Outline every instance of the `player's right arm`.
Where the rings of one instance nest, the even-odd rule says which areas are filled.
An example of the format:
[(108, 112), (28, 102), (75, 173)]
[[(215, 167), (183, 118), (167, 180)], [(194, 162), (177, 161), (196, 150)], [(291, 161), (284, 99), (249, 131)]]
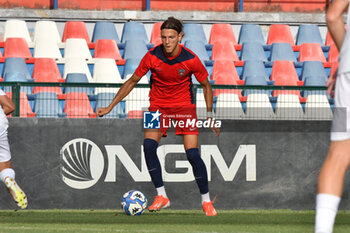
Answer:
[(5, 114), (8, 115), (15, 111), (15, 106), (11, 99), (7, 96), (5, 95), (1, 95), (0, 98), (0, 104)]
[(96, 113), (97, 113), (98, 116), (101, 117), (107, 114), (122, 100), (129, 94), (141, 78), (142, 77), (140, 77), (134, 73), (121, 87), (116, 95), (112, 101), (107, 107), (103, 108), (98, 108)]

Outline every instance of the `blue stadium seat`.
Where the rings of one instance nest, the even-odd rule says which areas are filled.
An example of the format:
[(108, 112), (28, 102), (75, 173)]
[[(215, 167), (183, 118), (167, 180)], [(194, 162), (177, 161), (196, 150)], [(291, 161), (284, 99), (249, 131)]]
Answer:
[(296, 45), (300, 45), (304, 43), (319, 43), (321, 46), (324, 45), (319, 29), (317, 25), (311, 24), (302, 24), (304, 25), (300, 25), (298, 30), (296, 42)]
[(205, 47), (205, 45), (202, 41), (198, 41), (188, 40), (185, 43), (185, 47), (186, 47), (196, 54), (199, 58), (201, 61), (205, 61), (210, 60), (209, 56)]
[(277, 60), (289, 60), (294, 62), (298, 61), (297, 60), (294, 54), (291, 44), (287, 43), (273, 43), (272, 45), (271, 52), (269, 60), (272, 62), (276, 61)]
[(113, 22), (100, 21), (95, 24), (92, 38), (92, 42), (95, 43), (100, 39), (110, 39), (114, 40), (118, 43), (120, 43), (120, 40), (116, 30), (116, 28)]
[(253, 24), (243, 24), (241, 27), (239, 37), (238, 44), (242, 44), (246, 42), (255, 42), (264, 45), (266, 44), (263, 36), (262, 31), (259, 25)]
[(62, 117), (66, 114), (63, 114), (62, 108), (60, 106), (56, 93), (48, 92), (41, 92), (36, 94), (34, 105), (34, 113), (35, 111), (37, 117)]
[(263, 61), (251, 60), (244, 62), (242, 74), (242, 80), (246, 80), (246, 77), (250, 76), (254, 77), (255, 76), (263, 76), (267, 82), (268, 80), (269, 82), (269, 78), (264, 65)]
[(136, 39), (144, 41), (144, 43), (148, 43), (149, 40), (144, 26), (142, 23), (138, 22), (126, 22), (124, 25), (122, 33), (122, 37), (121, 42), (124, 43), (127, 41)]
[[(68, 73), (66, 79), (66, 83), (89, 83), (88, 79), (84, 73)], [(64, 93), (79, 92), (83, 92), (87, 94), (88, 95), (94, 95), (93, 88), (81, 87), (65, 87), (64, 89)]]
[[(12, 72), (10, 73), (6, 73), (4, 77), (4, 82), (27, 82), (30, 80), (27, 80), (24, 73), (20, 72)], [(21, 88), (21, 92), (23, 92), (27, 95), (33, 94), (32, 93), (32, 87), (26, 86), (22, 86)], [(10, 86), (5, 86), (4, 89), (5, 92), (10, 92), (12, 91), (12, 87)]]
[(304, 63), (303, 61), (303, 66), (301, 76), (301, 80), (304, 81), (307, 76), (319, 76), (324, 78), (322, 79), (326, 82), (328, 78), (322, 62), (318, 61), (305, 61)]
[(191, 40), (195, 40), (203, 42), (203, 44), (207, 44), (208, 43), (202, 26), (201, 24), (194, 24), (190, 23), (188, 24), (184, 24), (183, 30), (184, 34), (184, 36), (182, 39), (182, 43), (184, 43), (187, 41)]
[[(107, 107), (111, 102), (115, 96), (115, 94), (113, 93), (99, 93), (97, 96), (96, 105), (96, 107), (95, 112), (98, 108), (103, 107)], [(125, 115), (121, 103), (118, 103), (112, 110), (109, 114), (106, 115), (102, 118), (118, 118), (125, 117)]]
[(3, 71), (2, 73), (2, 77), (5, 77), (8, 73), (9, 75), (12, 73), (22, 73), (26, 80), (32, 80), (31, 76), (28, 69), (25, 61), (24, 58), (16, 58), (12, 57), (14, 58), (6, 58), (4, 65)]
[[(245, 82), (245, 86), (253, 85), (253, 86), (257, 85), (258, 86), (267, 86), (268, 84), (266, 79), (267, 78), (262, 75), (258, 75), (258, 74), (256, 75), (246, 76)], [(251, 94), (265, 94), (269, 95), (270, 93), (270, 91), (268, 90), (259, 90), (255, 89), (251, 90), (249, 89), (245, 89), (244, 91), (244, 95), (247, 96)]]
[(264, 50), (261, 44), (256, 42), (244, 42), (242, 48), (241, 56), (240, 60), (244, 61), (253, 60), (257, 60), (266, 62), (267, 60)]
[(137, 40), (133, 39), (135, 40), (128, 40), (126, 43), (124, 53), (124, 59), (132, 59), (130, 58), (137, 59), (142, 59), (143, 57), (148, 51), (146, 43), (142, 40)]
[[(311, 76), (305, 76), (304, 86), (326, 86), (326, 81), (324, 78), (324, 76), (320, 76), (315, 75)], [(308, 97), (308, 95), (327, 95), (326, 90), (307, 90), (302, 92), (304, 97)]]
[(125, 64), (124, 71), (122, 78), (125, 79), (129, 76), (127, 75), (132, 75), (135, 71), (139, 64), (141, 60), (142, 59), (127, 59)]

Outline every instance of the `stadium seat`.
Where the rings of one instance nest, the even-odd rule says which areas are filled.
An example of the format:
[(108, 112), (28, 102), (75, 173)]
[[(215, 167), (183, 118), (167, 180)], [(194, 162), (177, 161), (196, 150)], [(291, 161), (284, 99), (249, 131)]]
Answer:
[(249, 76), (260, 76), (264, 77), (266, 81), (269, 81), (269, 78), (264, 65), (263, 61), (251, 60), (244, 62), (242, 73), (242, 80), (246, 80), (246, 77)]
[(84, 73), (89, 81), (89, 82), (93, 82), (93, 80), (89, 69), (85, 59), (81, 58), (70, 58), (65, 60), (64, 71), (63, 79), (64, 78), (65, 80), (68, 73)]
[(135, 71), (139, 64), (141, 60), (142, 59), (127, 59), (125, 63), (123, 75), (122, 77), (124, 80), (131, 76)]
[(160, 30), (162, 23), (163, 22), (156, 22), (158, 23), (154, 23), (153, 26), (152, 30), (151, 35), (150, 43), (154, 44), (155, 46), (160, 44), (162, 43), (161, 38), (161, 28)]
[(334, 44), (335, 44), (332, 38), (330, 33), (329, 32), (328, 30), (327, 32), (325, 41), (325, 45), (328, 46), (330, 46)]
[(246, 42), (244, 43), (243, 44), (241, 54), (241, 58), (240, 60), (244, 61), (253, 60), (257, 60), (266, 62), (267, 60), (264, 50), (261, 44), (256, 42)]
[(54, 59), (50, 58), (36, 58), (34, 63), (33, 74), (32, 76), (34, 80), (35, 79), (38, 73), (55, 73), (56, 75), (56, 82), (60, 79), (62, 78), (58, 68), (57, 64)]
[[(265, 76), (257, 74), (256, 75), (248, 76), (246, 76), (245, 82), (245, 86), (268, 86), (268, 84)], [(270, 91), (269, 90), (257, 89), (244, 89), (244, 95), (247, 96), (251, 95), (252, 94), (264, 94), (269, 95), (270, 93)]]
[(203, 92), (198, 92), (198, 90), (197, 89), (196, 96), (196, 110), (197, 118), (200, 119), (206, 119), (207, 117), (207, 111), (206, 104)]
[(34, 41), (35, 43), (37, 39), (44, 39), (50, 41), (56, 42), (57, 43), (61, 43), (61, 38), (55, 21), (49, 21), (41, 20), (36, 22), (34, 32)]
[[(24, 73), (18, 72), (14, 72), (12, 73), (6, 73), (4, 77), (4, 82), (27, 82), (30, 80), (27, 80)], [(28, 95), (32, 93), (32, 87), (28, 86), (20, 86), (21, 92), (23, 92)], [(5, 86), (4, 89), (5, 92), (10, 92), (12, 91), (12, 87), (10, 86)]]
[(92, 57), (90, 51), (86, 42), (84, 39), (75, 38), (71, 38), (66, 40), (64, 52), (64, 57), (65, 59), (70, 58), (75, 58), (92, 59)]
[(98, 21), (100, 22), (96, 22), (94, 28), (92, 38), (92, 42), (95, 43), (99, 40), (103, 39), (104, 40), (113, 40), (117, 43), (120, 43), (120, 40), (118, 34), (116, 30), (115, 24), (112, 22), (102, 21)]
[(143, 24), (139, 22), (126, 22), (124, 25), (122, 33), (122, 37), (121, 42), (124, 43), (130, 40), (134, 40), (136, 39), (142, 41), (146, 44), (149, 41), (148, 38), (145, 28)]
[(299, 62), (310, 61), (315, 61), (326, 62), (326, 59), (323, 52), (321, 47), (320, 44), (316, 43), (303, 43), (300, 48), (299, 58)]
[(32, 79), (26, 64), (25, 60), (23, 58), (19, 58), (9, 57), (11, 58), (6, 58), (4, 64), (2, 75), (2, 77), (8, 76), (9, 77), (12, 75), (10, 74), (18, 73), (22, 73), (25, 78), (25, 80), (32, 81)]
[(271, 52), (269, 60), (272, 62), (276, 61), (277, 60), (287, 60), (291, 61), (296, 62), (297, 60), (294, 54), (292, 47), (289, 43), (273, 43), (272, 45)]
[[(88, 79), (84, 73), (70, 73), (67, 75), (66, 82), (67, 83), (89, 83)], [(93, 88), (85, 87), (65, 87), (64, 90), (65, 93), (77, 92), (81, 93), (85, 93), (88, 95), (94, 95)]]
[(234, 46), (233, 42), (227, 41), (216, 41), (213, 46), (212, 51), (211, 60), (224, 60), (239, 61), (239, 59)]
[(204, 45), (207, 44), (207, 40), (205, 35), (204, 30), (201, 24), (193, 23), (185, 23), (183, 28), (184, 36), (181, 41), (182, 43), (186, 43), (188, 41), (201, 41)]
[(274, 118), (274, 112), (268, 95), (263, 93), (252, 93), (248, 95), (246, 105), (246, 117), (249, 119), (257, 119), (261, 120), (262, 119), (266, 120), (270, 120)]
[(143, 110), (149, 107), (149, 92), (150, 88), (134, 88), (125, 99), (125, 113), (127, 114), (130, 112), (128, 111), (137, 110)]
[[(115, 96), (115, 93), (102, 93), (102, 92), (97, 95), (96, 106), (95, 110), (96, 112), (98, 108), (102, 107), (106, 107), (111, 103)], [(123, 109), (121, 103), (118, 103), (112, 110), (110, 113), (102, 117), (105, 118), (119, 118), (123, 117), (124, 114)]]
[(245, 115), (242, 108), (242, 105), (237, 94), (227, 93), (229, 94), (223, 93), (221, 93), (218, 97), (217, 99), (215, 113), (217, 119), (240, 119), (245, 117)]
[(222, 60), (218, 60), (214, 62), (211, 78), (211, 80), (214, 80), (217, 85), (216, 80), (218, 76), (223, 76), (229, 79), (238, 81), (239, 80), (240, 80), (235, 66), (233, 61)]
[(247, 42), (254, 42), (263, 45), (265, 44), (264, 35), (263, 37), (262, 31), (259, 25), (253, 24), (243, 24), (241, 27), (239, 37), (238, 44), (242, 44), (242, 45)]
[[(292, 61), (275, 61), (272, 68), (271, 78), (271, 81), (274, 81), (274, 85), (279, 86), (294, 86), (301, 85), (301, 82), (300, 82), (293, 63)], [(271, 95), (275, 97), (281, 95), (279, 94), (296, 95), (301, 98), (300, 92), (297, 90), (274, 90)]]
[(68, 114), (67, 115), (67, 118), (96, 118), (96, 114), (94, 113), (91, 105), (87, 95), (86, 93), (75, 92), (71, 92), (67, 94), (64, 109), (64, 113)]
[[(106, 59), (100, 58), (95, 60), (95, 62), (93, 74), (93, 78), (96, 83), (123, 83), (124, 80), (122, 80), (119, 71), (115, 62), (113, 59)], [(118, 88), (104, 88), (100, 87), (102, 88), (95, 88), (95, 94), (97, 94), (103, 92), (107, 92), (116, 93), (120, 89)]]
[(37, 38), (35, 41), (34, 50), (34, 57), (37, 58), (47, 58), (62, 59), (62, 56), (56, 41), (54, 41), (50, 39), (41, 38)]
[(86, 40), (86, 43), (91, 43), (91, 41), (88, 34), (85, 23), (81, 21), (69, 21), (65, 23), (65, 25), (62, 38), (62, 42), (66, 42), (68, 38), (69, 39), (73, 39), (71, 38), (78, 39), (82, 39)]
[(210, 60), (209, 56), (206, 49), (205, 45), (202, 41), (196, 40), (198, 41), (191, 40), (187, 40), (185, 43), (185, 47), (186, 47), (196, 54), (201, 61), (206, 61)]
[(304, 116), (304, 113), (298, 97), (297, 95), (285, 94), (280, 94), (277, 98), (275, 114), (277, 120), (302, 120)]
[(12, 38), (7, 38), (5, 42), (4, 52), (3, 56), (6, 57), (14, 57), (27, 58), (31, 58), (32, 56), (27, 43), (25, 39), (23, 38), (14, 38), (10, 37)]
[(267, 44), (270, 45), (274, 43), (288, 43), (292, 46), (296, 45), (295, 44), (294, 41), (289, 25), (281, 24), (274, 24), (270, 26), (270, 27), (267, 40)]
[(326, 95), (322, 95), (312, 94), (307, 97), (307, 98), (305, 106), (305, 119), (308, 120), (331, 120), (333, 116), (331, 108)]
[(141, 110), (130, 110), (127, 115), (127, 118), (130, 119), (142, 119), (143, 117), (143, 111)]
[(296, 45), (301, 45), (305, 43), (317, 43), (321, 46), (322, 45), (324, 45), (323, 42), (319, 29), (317, 25), (309, 24), (302, 24), (304, 25), (300, 25), (298, 30), (296, 42)]
[(220, 41), (227, 41), (232, 42), (235, 46), (237, 43), (231, 24), (222, 23), (218, 23), (220, 24), (213, 24), (211, 30), (209, 41), (209, 44), (213, 44)]
[(40, 92), (36, 94), (34, 104), (34, 112), (36, 113), (36, 117), (52, 118), (63, 117), (63, 112), (61, 107), (60, 106), (56, 93), (50, 92)]
[(9, 38), (22, 38), (26, 41), (27, 45), (32, 43), (30, 42), (32, 42), (26, 22), (23, 20), (7, 20), (5, 24), (4, 35), (3, 40), (5, 41)]
[(339, 57), (339, 52), (335, 44), (331, 44), (333, 45), (330, 45), (330, 49), (328, 53), (328, 62), (337, 62)]
[[(34, 113), (33, 112), (28, 100), (26, 93), (22, 92), (20, 92), (20, 112), (19, 116), (22, 118), (31, 117), (35, 117), (36, 114)], [(12, 98), (12, 92), (6, 92), (6, 94), (11, 100)]]
[(115, 40), (107, 39), (98, 39), (96, 43), (94, 53), (94, 58), (111, 58), (115, 60), (121, 60), (122, 58), (119, 49)]
[[(304, 86), (326, 86), (326, 81), (324, 76), (307, 76), (305, 77)], [(308, 97), (310, 95), (327, 95), (327, 91), (325, 90), (305, 90), (304, 89), (303, 94), (304, 97)]]
[[(37, 73), (34, 80), (36, 82), (57, 82), (57, 74), (53, 72), (49, 73), (51, 72), (41, 73)], [(53, 87), (39, 86), (34, 86), (33, 89), (32, 93), (35, 94), (41, 92), (52, 92), (57, 94), (55, 95), (59, 95), (63, 93), (62, 92), (61, 88), (57, 86)]]
[(148, 51), (146, 44), (143, 40), (138, 40), (133, 39), (135, 40), (128, 40), (125, 45), (124, 54), (124, 59), (142, 59), (143, 57)]
[(301, 80), (304, 81), (306, 76), (316, 76), (323, 77), (324, 82), (325, 81), (328, 79), (327, 76), (326, 72), (322, 63), (323, 62), (315, 61), (305, 61), (303, 64), (303, 66), (301, 76)]

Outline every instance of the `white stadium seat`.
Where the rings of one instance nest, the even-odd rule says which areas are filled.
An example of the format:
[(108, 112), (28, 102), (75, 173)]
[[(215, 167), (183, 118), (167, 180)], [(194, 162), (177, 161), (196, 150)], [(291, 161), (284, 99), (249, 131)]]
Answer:
[(304, 113), (298, 97), (297, 95), (281, 94), (277, 96), (277, 98), (275, 114), (276, 118), (274, 119), (283, 120), (302, 120), (304, 116)]
[(35, 25), (34, 34), (34, 41), (35, 43), (37, 39), (48, 39), (57, 43), (61, 43), (61, 38), (57, 28), (56, 22), (52, 21), (37, 21)]
[(224, 94), (219, 94), (216, 104), (216, 118), (219, 119), (240, 119), (245, 117), (244, 111), (243, 111), (241, 103), (237, 94), (230, 94), (222, 93)]
[(66, 42), (64, 52), (64, 57), (65, 59), (70, 58), (83, 58), (89, 60), (93, 59), (92, 58), (92, 56), (88, 47), (87, 43), (85, 39), (77, 38), (69, 38), (71, 39), (67, 39)]
[[(123, 80), (122, 80), (118, 69), (114, 59), (100, 58), (96, 59), (93, 60), (95, 61), (93, 75), (93, 80), (97, 83), (123, 83)], [(118, 88), (95, 88), (95, 94), (106, 92), (110, 92), (115, 93), (120, 89)]]
[(246, 117), (249, 119), (272, 119), (274, 116), (274, 112), (268, 96), (267, 94), (261, 94), (257, 93), (259, 94), (252, 94), (248, 95), (246, 105)]
[(331, 108), (326, 95), (316, 95), (310, 94), (312, 95), (308, 95), (307, 100), (305, 106), (305, 119), (308, 120), (331, 120), (333, 116)]
[(21, 20), (7, 20), (5, 24), (4, 35), (3, 41), (4, 40), (5, 42), (7, 38), (24, 38), (28, 44), (29, 48), (33, 46), (32, 42), (27, 25), (25, 21)]
[(37, 38), (35, 42), (34, 49), (34, 57), (37, 58), (47, 58), (62, 59), (62, 55), (61, 55), (60, 51), (56, 42), (48, 38)]
[(89, 81), (90, 82), (94, 82), (93, 80), (87, 64), (86, 60), (82, 58), (69, 58), (65, 60), (64, 71), (64, 73), (63, 78), (66, 79), (67, 74), (70, 73), (85, 73)]

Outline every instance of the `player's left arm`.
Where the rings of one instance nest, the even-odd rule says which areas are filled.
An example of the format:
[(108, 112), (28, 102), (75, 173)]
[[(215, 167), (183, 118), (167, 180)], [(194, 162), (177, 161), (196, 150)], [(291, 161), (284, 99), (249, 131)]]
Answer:
[(15, 110), (15, 106), (11, 99), (7, 96), (5, 95), (1, 95), (0, 98), (0, 104), (5, 114), (8, 115), (14, 112)]
[[(207, 112), (207, 116), (208, 120), (216, 120), (214, 119), (213, 118), (213, 95), (212, 88), (208, 80), (209, 79), (205, 79), (199, 83), (201, 84), (201, 85), (203, 89), (203, 92), (206, 104)], [(213, 126), (212, 129), (212, 131), (216, 133), (216, 135), (217, 137), (220, 133), (220, 129)]]

